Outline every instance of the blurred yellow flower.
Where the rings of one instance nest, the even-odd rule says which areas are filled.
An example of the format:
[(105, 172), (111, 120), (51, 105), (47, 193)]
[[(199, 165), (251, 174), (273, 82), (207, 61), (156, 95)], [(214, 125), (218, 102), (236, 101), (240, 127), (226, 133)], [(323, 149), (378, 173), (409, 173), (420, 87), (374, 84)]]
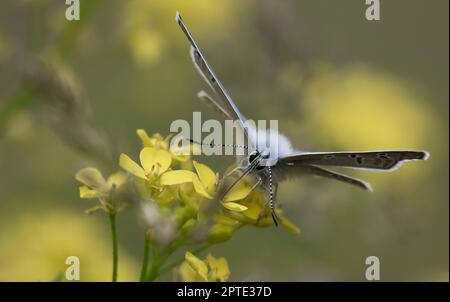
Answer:
[(204, 261), (200, 259), (190, 252), (186, 252), (185, 257), (185, 261), (180, 265), (179, 272), (182, 281), (187, 282), (207, 281), (216, 282), (222, 282), (227, 281), (230, 275), (228, 264), (225, 258), (216, 258), (209, 254)]
[(79, 187), (80, 198), (85, 199), (99, 199), (101, 206), (92, 208), (86, 211), (89, 213), (100, 209), (108, 212), (115, 212), (120, 211), (121, 208), (117, 207), (115, 194), (125, 183), (127, 179), (126, 175), (122, 172), (118, 172), (109, 176), (106, 181), (99, 169), (89, 167), (80, 170), (76, 173), (75, 178), (84, 185)]
[(130, 37), (129, 35), (130, 48), (132, 52), (132, 56), (135, 60), (138, 65), (151, 65), (159, 60), (165, 47), (165, 39), (162, 37), (160, 32), (153, 30), (151, 30), (148, 28), (141, 27), (136, 30), (131, 32)]
[[(420, 88), (394, 75), (367, 65), (357, 64), (349, 67), (339, 69), (326, 66), (322, 66), (306, 86), (304, 100), (301, 104), (301, 109), (309, 118), (304, 127), (306, 133), (314, 133), (314, 139), (320, 139), (323, 149), (344, 150), (366, 150), (425, 149), (429, 148), (430, 133), (436, 133), (436, 123), (433, 119), (433, 114), (426, 99), (421, 94)], [(389, 178), (384, 175), (368, 174), (363, 170), (355, 171), (356, 174), (361, 174), (376, 187), (381, 188), (382, 185), (386, 185), (419, 175), (423, 172), (419, 166), (407, 166), (396, 172), (396, 177)]]
[(129, 49), (132, 57), (137, 65), (146, 67), (151, 66), (159, 62), (168, 51), (167, 50), (174, 37), (178, 37), (179, 29), (171, 22), (167, 22), (167, 20), (174, 20), (175, 12), (179, 10), (189, 16), (189, 20), (195, 21), (202, 25), (196, 32), (202, 35), (202, 28), (207, 28), (211, 26), (219, 26), (225, 31), (231, 24), (227, 21), (233, 16), (233, 12), (232, 8), (242, 4), (237, 2), (217, 3), (214, 1), (204, 1), (198, 0), (184, 1), (178, 0), (174, 1), (152, 0), (126, 1), (124, 9), (122, 21), (123, 22), (121, 36), (125, 39), (126, 45)]
[(425, 104), (427, 100), (421, 99), (415, 88), (391, 74), (380, 71), (365, 65), (357, 65), (342, 69), (334, 69), (324, 66), (311, 81), (306, 85), (305, 100), (302, 104), (302, 110), (308, 113), (310, 126), (314, 131), (315, 135), (322, 137), (346, 150), (379, 149), (389, 149), (404, 148), (409, 149), (424, 148), (424, 143), (432, 121)]
[[(98, 221), (81, 214), (75, 214), (69, 211), (47, 210), (42, 212), (27, 214), (22, 214), (12, 219), (0, 229), (0, 281), (50, 281), (60, 275), (65, 282), (65, 271), (68, 267), (65, 262), (66, 258), (70, 256), (77, 256), (80, 261), (80, 273), (81, 281), (109, 281), (111, 277), (111, 255), (110, 238), (107, 229)], [(135, 281), (139, 272), (138, 263), (124, 250), (120, 250), (120, 259), (121, 263), (119, 281)]]

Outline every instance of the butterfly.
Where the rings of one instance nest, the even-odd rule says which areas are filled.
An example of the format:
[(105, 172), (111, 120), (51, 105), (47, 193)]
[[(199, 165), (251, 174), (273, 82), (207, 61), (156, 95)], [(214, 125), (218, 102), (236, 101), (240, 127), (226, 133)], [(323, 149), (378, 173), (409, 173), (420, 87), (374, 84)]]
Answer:
[[(404, 161), (419, 160), (426, 160), (429, 156), (428, 152), (424, 151), (405, 150), (387, 151), (360, 151), (338, 152), (302, 152), (294, 150), (289, 139), (277, 131), (270, 129), (261, 135), (253, 128), (249, 128), (245, 118), (241, 113), (222, 84), (217, 77), (188, 29), (178, 11), (175, 19), (191, 44), (190, 53), (193, 62), (198, 71), (219, 98), (219, 103), (203, 91), (198, 92), (198, 97), (223, 114), (226, 118), (238, 121), (243, 134), (248, 140), (248, 145), (244, 146), (248, 151), (244, 158), (238, 157), (238, 166), (225, 176), (229, 176), (236, 172), (240, 172), (239, 177), (224, 191), (222, 196), (226, 195), (235, 184), (248, 175), (256, 180), (251, 189), (261, 188), (268, 196), (260, 215), (265, 212), (268, 203), (270, 207), (270, 212), (275, 225), (279, 225), (275, 209), (275, 202), (279, 183), (289, 178), (295, 178), (302, 175), (315, 175), (340, 181), (372, 192), (370, 184), (362, 180), (329, 170), (328, 167), (339, 167), (391, 172), (400, 167)], [(268, 145), (266, 140), (278, 142), (276, 146)]]

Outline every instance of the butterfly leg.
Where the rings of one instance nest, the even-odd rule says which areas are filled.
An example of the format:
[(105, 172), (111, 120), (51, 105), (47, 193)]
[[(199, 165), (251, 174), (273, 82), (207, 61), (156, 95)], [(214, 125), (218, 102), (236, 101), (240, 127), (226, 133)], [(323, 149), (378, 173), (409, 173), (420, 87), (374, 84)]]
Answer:
[(269, 194), (269, 198), (268, 199), (266, 193), (263, 206), (260, 212), (256, 221), (257, 225), (264, 215), (266, 211), (268, 203), (270, 205), (271, 213), (272, 218), (275, 225), (276, 226), (278, 226), (278, 219), (275, 210), (275, 200), (278, 188), (278, 184), (274, 184), (272, 189), (270, 185), (267, 187), (261, 187)]
[(239, 166), (233, 169), (229, 172), (223, 176), (224, 179), (231, 176), (232, 175), (237, 172), (239, 172), (243, 173), (245, 171), (243, 167)]
[(276, 193), (277, 188), (277, 184), (274, 185), (273, 183), (272, 170), (270, 166), (267, 167), (268, 172), (269, 184), (269, 195), (270, 199), (269, 199), (271, 215), (275, 226), (278, 226), (278, 221), (277, 216), (275, 210), (275, 196), (274, 192)]
[(250, 189), (249, 193), (253, 192), (256, 188), (262, 184), (262, 178), (258, 176), (257, 180)]
[(269, 199), (271, 214), (272, 218), (275, 225), (276, 226), (278, 226), (278, 219), (277, 215), (275, 211), (275, 203), (276, 195), (278, 187), (278, 184), (274, 184), (276, 185), (273, 185), (273, 190), (271, 190), (270, 195), (270, 201)]

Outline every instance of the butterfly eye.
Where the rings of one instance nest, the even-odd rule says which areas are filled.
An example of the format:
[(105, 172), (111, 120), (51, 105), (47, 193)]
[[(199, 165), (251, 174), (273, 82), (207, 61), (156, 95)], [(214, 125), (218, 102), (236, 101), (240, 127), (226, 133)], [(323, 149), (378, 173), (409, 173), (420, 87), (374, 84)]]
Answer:
[(249, 163), (251, 163), (259, 156), (259, 152), (255, 152), (249, 155)]

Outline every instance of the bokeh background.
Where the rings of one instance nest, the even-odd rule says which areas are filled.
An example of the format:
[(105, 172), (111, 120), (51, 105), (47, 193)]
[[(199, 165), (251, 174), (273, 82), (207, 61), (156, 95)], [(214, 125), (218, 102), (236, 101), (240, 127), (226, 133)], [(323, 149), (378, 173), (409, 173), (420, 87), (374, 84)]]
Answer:
[[(142, 127), (150, 133), (168, 134), (171, 121), (181, 118), (191, 120), (193, 111), (202, 111), (203, 118), (222, 118), (195, 99), (197, 91), (207, 88), (191, 64), (186, 40), (174, 20), (175, 11), (179, 10), (221, 79), (244, 114), (254, 119), (279, 119), (280, 130), (291, 138), (297, 149), (313, 151), (384, 149), (424, 149), (432, 153), (429, 161), (408, 163), (393, 174), (351, 171), (352, 175), (371, 181), (376, 191), (370, 194), (332, 181), (306, 178), (281, 185), (278, 198), (289, 218), (303, 229), (298, 237), (274, 228), (259, 229), (245, 228), (230, 241), (213, 249), (214, 254), (228, 258), (232, 280), (305, 281), (364, 281), (366, 256), (375, 255), (381, 259), (381, 281), (423, 281), (448, 280), (449, 257), (448, 132), (449, 97), (448, 0), (425, 1), (415, 0), (381, 1), (381, 22), (368, 22), (364, 16), (366, 6), (363, 0), (328, 1), (256, 0), (251, 1), (81, 0), (81, 21), (69, 22), (64, 18), (66, 6), (62, 0), (5, 0), (0, 8), (0, 281), (51, 280), (66, 268), (65, 259), (72, 254), (80, 257), (82, 280), (109, 280), (111, 267), (109, 232), (106, 215), (87, 215), (82, 212), (92, 204), (79, 199), (74, 174), (78, 169), (90, 165), (109, 173), (118, 170), (118, 152), (137, 155), (140, 144), (134, 130)], [(134, 207), (119, 217), (120, 266), (119, 280), (137, 280), (142, 254), (142, 229)], [(221, 171), (232, 162), (232, 157), (202, 158), (215, 169)]]

